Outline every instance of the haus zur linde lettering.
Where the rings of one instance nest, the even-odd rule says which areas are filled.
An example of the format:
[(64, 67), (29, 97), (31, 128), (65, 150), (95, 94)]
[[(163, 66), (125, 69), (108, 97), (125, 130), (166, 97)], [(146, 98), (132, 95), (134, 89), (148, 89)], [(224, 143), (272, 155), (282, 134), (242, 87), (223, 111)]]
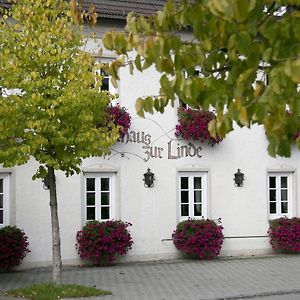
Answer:
[(190, 142), (185, 145), (181, 145), (177, 140), (173, 139), (169, 139), (166, 146), (162, 147), (152, 144), (152, 135), (143, 131), (130, 131), (122, 138), (121, 143), (127, 144), (129, 143), (138, 144), (142, 144), (142, 149), (144, 149), (144, 155), (145, 153), (144, 161), (147, 162), (152, 158), (161, 159), (165, 157), (168, 159), (177, 159), (189, 157), (196, 157), (200, 158), (202, 157), (201, 153), (202, 147), (196, 146)]

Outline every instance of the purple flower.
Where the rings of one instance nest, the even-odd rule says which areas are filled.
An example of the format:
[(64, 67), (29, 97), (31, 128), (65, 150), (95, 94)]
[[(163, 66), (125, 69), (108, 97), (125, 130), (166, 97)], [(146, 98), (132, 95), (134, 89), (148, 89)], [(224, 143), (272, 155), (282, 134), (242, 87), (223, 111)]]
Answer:
[(120, 138), (124, 137), (125, 135), (128, 131), (131, 125), (131, 117), (129, 113), (127, 111), (125, 107), (120, 107), (119, 103), (115, 106), (108, 106), (106, 109), (106, 111), (108, 115), (109, 120), (113, 122), (116, 126), (120, 126), (119, 132), (120, 136)]
[(300, 252), (300, 219), (295, 217), (293, 218), (288, 218), (284, 217), (270, 221), (270, 227), (268, 231), (270, 238), (270, 243), (275, 250), (283, 250), (289, 252)]
[(24, 231), (14, 226), (13, 227), (9, 226), (6, 226), (0, 229), (0, 269), (4, 269), (6, 271), (11, 271), (13, 267), (18, 266), (29, 251), (28, 245), (29, 245), (27, 236), (25, 235)]
[(185, 140), (198, 140), (202, 142), (207, 142), (212, 145), (220, 143), (222, 140), (222, 138), (218, 136), (215, 139), (211, 136), (208, 130), (208, 125), (211, 120), (215, 119), (215, 115), (213, 112), (202, 110), (195, 110), (188, 108), (182, 107), (178, 109), (178, 120), (179, 124), (176, 125), (176, 130), (175, 134), (177, 137), (181, 137)]
[(132, 248), (133, 241), (130, 234), (126, 228), (133, 225), (132, 224), (118, 220), (111, 220), (104, 222), (92, 221), (87, 223), (82, 230), (78, 231), (76, 238), (77, 239), (76, 248), (81, 259), (85, 260), (86, 259), (91, 261), (95, 265), (105, 265), (113, 263), (116, 259), (117, 254), (122, 255), (126, 254), (128, 250)]
[(214, 221), (209, 219), (205, 220), (204, 219), (200, 220), (189, 218), (188, 220), (180, 222), (175, 230), (172, 235), (173, 242), (176, 248), (182, 252), (188, 255), (197, 255), (201, 259), (211, 259), (215, 257), (220, 253), (222, 246), (224, 237), (222, 232), (223, 228), (221, 225), (217, 225)]

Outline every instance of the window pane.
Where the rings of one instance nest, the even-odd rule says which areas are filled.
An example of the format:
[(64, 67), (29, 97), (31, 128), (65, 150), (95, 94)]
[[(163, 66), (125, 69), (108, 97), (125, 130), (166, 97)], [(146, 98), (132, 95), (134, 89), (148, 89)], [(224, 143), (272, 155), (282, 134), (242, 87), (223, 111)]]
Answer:
[(95, 205), (95, 193), (87, 193), (87, 206)]
[(270, 205), (270, 212), (271, 214), (275, 214), (276, 212), (276, 202), (271, 202)]
[(181, 216), (189, 216), (189, 205), (187, 204), (183, 204), (185, 205), (181, 205)]
[(0, 193), (3, 193), (3, 179), (0, 179)]
[(276, 188), (276, 177), (272, 177), (274, 176), (270, 177), (269, 178), (269, 187), (272, 188)]
[(288, 203), (286, 202), (282, 202), (281, 205), (281, 213), (288, 213)]
[(102, 207), (101, 210), (101, 219), (108, 219), (110, 218), (109, 213), (109, 207)]
[(87, 178), (86, 181), (87, 191), (95, 191), (95, 178)]
[(3, 195), (0, 195), (0, 208), (3, 208)]
[(4, 223), (3, 216), (3, 210), (0, 210), (0, 224), (3, 224)]
[(101, 191), (109, 191), (109, 178), (101, 178)]
[(95, 208), (93, 207), (88, 207), (87, 210), (87, 220), (95, 220)]
[(286, 201), (287, 199), (287, 190), (281, 190), (281, 199), (282, 201)]
[(105, 193), (101, 193), (101, 205), (109, 205), (109, 192), (103, 192)]
[(109, 91), (109, 78), (108, 77), (104, 77), (102, 80), (102, 83), (101, 90), (105, 90)]
[(281, 188), (287, 188), (287, 177), (281, 177)]
[(194, 177), (194, 189), (201, 189), (202, 185), (201, 184), (201, 177)]
[(188, 197), (188, 191), (181, 191), (181, 203), (188, 203), (189, 202)]
[(194, 191), (194, 203), (201, 203), (202, 201), (202, 192), (200, 191)]
[(276, 190), (271, 190), (269, 191), (270, 201), (276, 201)]
[(201, 216), (202, 214), (202, 208), (201, 210), (202, 206), (201, 204), (195, 204), (194, 207), (194, 216)]
[(188, 177), (181, 177), (181, 189), (188, 189)]

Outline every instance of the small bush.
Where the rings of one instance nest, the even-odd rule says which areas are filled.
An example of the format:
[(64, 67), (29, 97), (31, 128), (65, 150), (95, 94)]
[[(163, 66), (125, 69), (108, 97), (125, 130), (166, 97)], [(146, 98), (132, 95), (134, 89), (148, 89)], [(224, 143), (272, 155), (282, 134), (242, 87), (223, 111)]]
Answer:
[(270, 221), (270, 227), (268, 231), (270, 238), (270, 243), (275, 250), (280, 251), (295, 253), (300, 252), (300, 218), (286, 218), (284, 217)]
[(102, 222), (94, 221), (88, 222), (80, 232), (79, 230), (76, 237), (77, 239), (76, 248), (81, 259), (85, 260), (89, 260), (95, 265), (106, 265), (114, 263), (117, 255), (125, 255), (132, 246), (133, 242), (130, 234), (127, 229), (132, 224), (118, 220), (112, 220), (110, 221)]
[(172, 235), (173, 242), (176, 248), (182, 252), (188, 255), (197, 255), (201, 259), (211, 259), (215, 257), (220, 253), (222, 246), (224, 237), (222, 232), (223, 228), (221, 225), (217, 225), (213, 220), (206, 219), (208, 220), (200, 219), (202, 220), (190, 219), (183, 221), (178, 224), (176, 229)]
[(0, 269), (3, 269), (5, 271), (11, 271), (15, 266), (19, 265), (28, 252), (30, 252), (28, 245), (29, 245), (27, 236), (25, 234), (22, 230), (16, 227), (8, 226), (4, 226), (6, 227), (0, 228)]

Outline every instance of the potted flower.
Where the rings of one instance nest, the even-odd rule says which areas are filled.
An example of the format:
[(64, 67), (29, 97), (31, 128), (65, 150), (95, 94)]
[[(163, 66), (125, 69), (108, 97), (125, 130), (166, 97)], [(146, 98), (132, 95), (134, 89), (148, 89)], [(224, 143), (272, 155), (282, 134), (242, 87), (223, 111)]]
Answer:
[(222, 138), (218, 136), (215, 138), (211, 136), (208, 130), (208, 126), (210, 121), (216, 118), (215, 114), (212, 112), (200, 109), (195, 110), (190, 108), (180, 107), (178, 110), (178, 123), (176, 126), (176, 131), (175, 133), (176, 137), (180, 137), (186, 140), (198, 140), (202, 142), (206, 142), (212, 145), (212, 146), (221, 142)]
[(82, 230), (78, 231), (76, 237), (77, 241), (76, 248), (81, 259), (91, 261), (94, 265), (101, 266), (110, 265), (114, 263), (118, 255), (124, 255), (132, 248), (133, 242), (131, 235), (127, 228), (133, 225), (130, 223), (119, 220), (110, 220), (105, 222), (93, 221), (89, 221), (84, 225)]
[(123, 138), (128, 131), (131, 125), (131, 117), (129, 113), (125, 107), (121, 107), (118, 103), (116, 106), (111, 106), (111, 105), (106, 108), (106, 112), (108, 116), (108, 120), (112, 122), (117, 126), (119, 126), (119, 130), (120, 138)]
[[(222, 247), (224, 236), (222, 232), (223, 228), (222, 226), (217, 224), (214, 220), (206, 219), (194, 219), (190, 218), (187, 220), (185, 220), (179, 223), (176, 228), (172, 235), (172, 239), (175, 247), (183, 253), (190, 256), (196, 256), (201, 259), (212, 259), (216, 257), (220, 252)], [(219, 218), (218, 223), (222, 222)]]
[(282, 218), (275, 219), (270, 221), (270, 225), (268, 233), (270, 237), (270, 243), (275, 251), (293, 253), (300, 253), (300, 218), (293, 217), (293, 218), (282, 217)]
[(15, 226), (6, 226), (1, 228), (0, 229), (0, 270), (8, 271), (12, 271), (13, 268), (21, 263), (27, 253), (31, 252), (29, 249), (28, 237), (25, 234), (23, 230), (18, 228)]

